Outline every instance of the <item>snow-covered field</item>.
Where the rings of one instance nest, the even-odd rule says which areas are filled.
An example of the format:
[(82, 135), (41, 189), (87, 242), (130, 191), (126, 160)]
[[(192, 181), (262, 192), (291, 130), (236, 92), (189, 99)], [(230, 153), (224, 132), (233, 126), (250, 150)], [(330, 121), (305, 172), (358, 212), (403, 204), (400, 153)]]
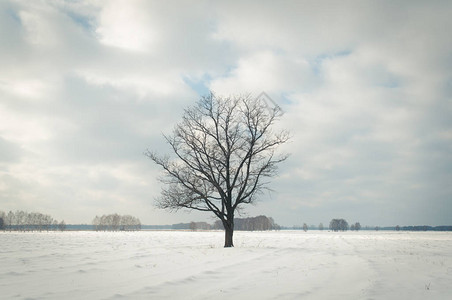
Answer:
[(235, 248), (223, 249), (223, 232), (142, 231), (138, 232), (74, 232), (18, 233), (0, 232), (0, 299), (227, 299), (446, 299), (452, 299), (452, 234), (433, 232), (357, 232), (334, 233), (326, 231), (235, 232)]

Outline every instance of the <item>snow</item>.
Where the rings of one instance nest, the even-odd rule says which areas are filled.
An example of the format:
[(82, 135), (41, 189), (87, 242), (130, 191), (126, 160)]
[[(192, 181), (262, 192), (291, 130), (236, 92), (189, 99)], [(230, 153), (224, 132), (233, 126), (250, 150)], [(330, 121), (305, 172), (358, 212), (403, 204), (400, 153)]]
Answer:
[(452, 234), (443, 232), (372, 232), (368, 231), (337, 233), (323, 231), (235, 232), (235, 248), (222, 248), (224, 232), (141, 231), (137, 232), (58, 232), (26, 233), (0, 232), (0, 299), (235, 299), (452, 299)]

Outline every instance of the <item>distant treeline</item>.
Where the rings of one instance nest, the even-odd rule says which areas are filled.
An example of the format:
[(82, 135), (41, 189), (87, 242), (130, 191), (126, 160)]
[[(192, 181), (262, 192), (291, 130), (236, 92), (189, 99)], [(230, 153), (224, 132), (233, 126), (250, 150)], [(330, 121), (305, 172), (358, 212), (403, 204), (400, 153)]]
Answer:
[[(381, 230), (388, 231), (452, 231), (452, 226), (390, 226), (386, 227), (372, 226), (365, 226), (360, 228), (360, 230), (371, 231), (377, 231)], [(282, 225), (281, 230), (306, 230), (306, 227), (295, 225), (291, 227), (283, 226)], [(322, 230), (325, 228), (318, 226), (310, 225), (307, 229), (314, 230)], [(335, 230), (331, 228), (326, 228), (333, 231)], [(350, 230), (354, 230), (351, 227), (350, 226)], [(356, 231), (356, 226), (355, 229)]]
[(10, 211), (7, 213), (0, 211), (0, 230), (19, 231), (39, 231), (60, 230), (62, 231), (66, 229), (66, 225), (63, 219), (60, 223), (49, 215), (36, 212), (16, 211), (14, 212)]
[(141, 221), (137, 218), (130, 215), (120, 215), (116, 213), (115, 214), (105, 215), (100, 216), (102, 217), (97, 216), (93, 219), (92, 223), (94, 230), (99, 231), (130, 231), (141, 230)]
[[(163, 227), (162, 229), (181, 230), (211, 230), (212, 228), (211, 224), (210, 224), (206, 222), (191, 222), (189, 223), (179, 223), (168, 226), (170, 228), (164, 228), (164, 226), (161, 227)], [(152, 228), (155, 229), (159, 229), (161, 228)]]
[(395, 227), (384, 227), (380, 229), (385, 230), (393, 230), (412, 231), (452, 231), (452, 226), (406, 226), (400, 226), (398, 230), (397, 226)]
[[(256, 217), (240, 218), (234, 218), (234, 230), (247, 231), (258, 231), (275, 230), (279, 230), (281, 227), (277, 224), (274, 221), (271, 217), (261, 216)], [(211, 224), (204, 222), (200, 222), (180, 223), (171, 225), (171, 230), (224, 230), (222, 222), (219, 220), (214, 223), (215, 224)], [(154, 229), (159, 229), (157, 228), (151, 228)]]
[(99, 230), (108, 231), (121, 230), (128, 231), (141, 229), (141, 223), (138, 218), (128, 215), (117, 215), (119, 214), (104, 215), (100, 217), (96, 216), (91, 225), (87, 225), (83, 224), (79, 225), (66, 225), (65, 221), (63, 220), (59, 222), (49, 215), (36, 212), (19, 211), (10, 211), (7, 213), (0, 211), (0, 230), (17, 231), (43, 231), (58, 230), (62, 231), (67, 230)]
[[(111, 215), (96, 216), (91, 225), (87, 224), (66, 224), (64, 220), (60, 221), (55, 220), (49, 215), (37, 212), (15, 211), (6, 213), (0, 210), (0, 230), (21, 231), (78, 230), (117, 231), (125, 231), (145, 229), (150, 230), (223, 230), (223, 226), (220, 220), (212, 224), (205, 222), (199, 222), (181, 223), (170, 225), (142, 225), (138, 218), (129, 215), (109, 214)], [(317, 226), (304, 224), (301, 226), (284, 227), (280, 226), (274, 222), (273, 218), (264, 216), (256, 216), (258, 217), (240, 218), (235, 218), (234, 230), (251, 231), (280, 230), (325, 230), (322, 222)], [(434, 226), (425, 225), (421, 226), (391, 226), (387, 227), (371, 226), (362, 226), (357, 222), (349, 226), (345, 220), (341, 219), (332, 219), (329, 227), (325, 228), (333, 231), (360, 230), (413, 231), (452, 231), (452, 225)]]
[[(234, 229), (242, 231), (256, 231), (279, 230), (281, 227), (274, 222), (273, 218), (260, 215), (262, 216), (243, 218), (234, 218)], [(218, 219), (213, 225), (213, 229), (221, 230), (224, 229), (222, 223)]]
[[(425, 225), (421, 226), (392, 226), (388, 227), (372, 226), (366, 226), (362, 227), (359, 222), (357, 222), (349, 226), (348, 222), (344, 219), (335, 218), (331, 220), (330, 224), (328, 229), (334, 231), (345, 231), (350, 230), (354, 231), (365, 230), (371, 230), (380, 231), (378, 230), (403, 231), (452, 231), (452, 226), (429, 226)], [(308, 226), (304, 222), (303, 227), (295, 225), (292, 227), (283, 227), (280, 229), (287, 230), (299, 230), (303, 229), (305, 232), (309, 229), (315, 229), (322, 230), (325, 228), (321, 222), (318, 226), (312, 225)]]

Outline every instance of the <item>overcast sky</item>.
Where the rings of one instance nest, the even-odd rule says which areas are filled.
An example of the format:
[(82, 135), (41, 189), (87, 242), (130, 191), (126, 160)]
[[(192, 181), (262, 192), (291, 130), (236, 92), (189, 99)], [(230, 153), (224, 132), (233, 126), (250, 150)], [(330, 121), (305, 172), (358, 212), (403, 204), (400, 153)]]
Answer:
[(210, 90), (223, 95), (249, 92), (257, 95), (264, 90), (285, 112), (281, 126), (290, 130), (294, 138), (282, 150), (292, 153), (272, 183), (273, 193), (264, 194), (260, 202), (245, 209), (241, 216), (268, 215), (281, 225), (326, 224), (333, 218), (345, 218), (349, 223), (358, 221), (363, 225), (452, 225), (452, 1), (446, 1), (88, 1), (10, 1), (0, 0), (0, 211), (23, 210), (47, 213), (67, 223), (90, 223), (94, 216), (116, 212), (138, 216), (144, 224), (168, 224), (193, 220), (214, 222), (208, 213), (171, 213), (154, 208), (153, 201), (160, 193), (159, 169), (142, 154), (148, 148), (164, 153), (169, 150), (163, 138), (181, 118), (183, 108), (191, 105)]

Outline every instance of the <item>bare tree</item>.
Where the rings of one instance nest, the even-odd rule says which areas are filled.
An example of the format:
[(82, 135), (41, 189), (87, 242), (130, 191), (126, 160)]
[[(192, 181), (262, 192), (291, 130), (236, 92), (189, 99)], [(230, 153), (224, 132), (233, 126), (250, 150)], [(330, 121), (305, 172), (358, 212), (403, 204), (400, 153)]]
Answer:
[(52, 225), (52, 230), (56, 231), (57, 229), (58, 231), (58, 221), (57, 220), (53, 220)]
[(98, 218), (100, 217), (96, 215), (92, 222), (93, 228), (97, 231), (99, 230), (100, 224), (100, 220), (102, 219)]
[(193, 222), (190, 222), (190, 226), (189, 224), (190, 230), (195, 231), (196, 231), (197, 227), (195, 222), (191, 221)]
[(66, 224), (64, 220), (63, 220), (59, 223), (58, 227), (60, 231), (62, 231), (66, 230)]
[(164, 169), (165, 176), (160, 179), (167, 186), (162, 189), (161, 197), (157, 201), (157, 207), (173, 210), (184, 208), (212, 212), (220, 219), (225, 229), (225, 247), (233, 247), (234, 213), (244, 205), (255, 202), (258, 194), (266, 188), (268, 183), (265, 179), (276, 174), (278, 164), (286, 159), (288, 155), (277, 155), (274, 150), (289, 139), (288, 131), (273, 132), (272, 127), (281, 115), (280, 107), (269, 108), (261, 99), (255, 99), (250, 96), (220, 97), (212, 93), (200, 99), (196, 105), (185, 110), (182, 120), (175, 128), (172, 135), (164, 136), (176, 156), (174, 160), (167, 156), (160, 156), (148, 149), (144, 154)]
[(303, 229), (306, 233), (308, 229), (308, 227), (306, 223), (305, 222), (303, 225)]
[(318, 227), (319, 230), (323, 230), (324, 228), (323, 223), (320, 223)]
[(277, 225), (272, 217), (267, 218), (269, 219), (270, 226), (270, 230), (278, 230), (278, 226), (280, 225)]
[(23, 211), (16, 211), (15, 214), (15, 216), (17, 228), (16, 230), (21, 231), (25, 231), (26, 224), (27, 218), (27, 213)]
[(13, 229), (15, 217), (14, 218), (14, 213), (11, 211), (10, 210), (6, 216), (6, 225), (8, 228), (10, 232)]
[(361, 228), (361, 226), (359, 222), (356, 222), (354, 225), (354, 229), (357, 231), (359, 231)]
[(121, 216), (116, 213), (111, 216), (111, 220), (112, 224), (111, 222), (112, 228), (115, 232), (116, 231), (120, 229), (120, 226)]
[(3, 211), (0, 211), (0, 230), (4, 230), (5, 226), (5, 223), (6, 215)]

